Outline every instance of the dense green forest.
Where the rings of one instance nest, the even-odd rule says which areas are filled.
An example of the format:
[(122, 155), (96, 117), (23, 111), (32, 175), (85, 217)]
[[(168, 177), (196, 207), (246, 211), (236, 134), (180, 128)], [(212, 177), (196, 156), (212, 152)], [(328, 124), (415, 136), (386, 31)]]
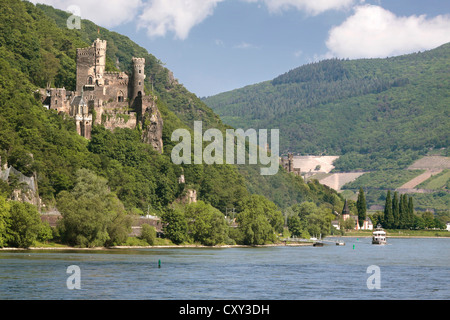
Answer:
[[(272, 234), (279, 231), (279, 223), (265, 223), (291, 206), (306, 201), (327, 209), (327, 215), (333, 208), (341, 205), (342, 199), (336, 192), (314, 181), (308, 184), (281, 169), (277, 175), (264, 177), (259, 174), (259, 167), (227, 165), (174, 165), (169, 157), (175, 142), (170, 141), (172, 132), (180, 127), (192, 130), (194, 120), (202, 120), (204, 128), (212, 127), (224, 130), (229, 127), (223, 124), (218, 116), (197, 97), (175, 81), (170, 71), (163, 66), (162, 62), (126, 37), (99, 27), (91, 22), (82, 20), (82, 30), (69, 30), (65, 24), (70, 14), (50, 7), (17, 0), (5, 0), (0, 2), (0, 155), (2, 160), (26, 175), (37, 176), (39, 195), (43, 202), (42, 211), (56, 207), (62, 212), (63, 221), (50, 237), (47, 226), (39, 224), (36, 228), (24, 228), (14, 223), (14, 212), (22, 212), (29, 227), (35, 224), (36, 208), (22, 206), (14, 201), (5, 202), (17, 185), (0, 180), (0, 245), (28, 246), (36, 240), (53, 238), (68, 244), (80, 246), (115, 245), (123, 243), (130, 226), (129, 215), (153, 214), (162, 217), (164, 222), (178, 221), (185, 237), (177, 238), (178, 233), (170, 240), (197, 241), (208, 245), (220, 242), (232, 242), (259, 243), (273, 240)], [(76, 48), (89, 46), (100, 34), (101, 38), (108, 41), (107, 70), (129, 70), (132, 56), (147, 58), (145, 72), (147, 76), (146, 90), (158, 97), (157, 104), (164, 121), (163, 137), (164, 153), (160, 154), (141, 141), (139, 129), (116, 129), (113, 133), (100, 126), (94, 126), (91, 141), (77, 135), (74, 121), (54, 111), (43, 108), (35, 90), (49, 85), (73, 90), (75, 86), (76, 62)], [(244, 229), (232, 235), (224, 234), (216, 218), (219, 211), (223, 215), (227, 208), (235, 208)], [(174, 209), (173, 205), (184, 192), (185, 187), (196, 188), (200, 205)], [(218, 227), (217, 232), (205, 235), (191, 225), (193, 212), (205, 215), (207, 223)], [(248, 217), (257, 216), (263, 235), (255, 238), (250, 236), (252, 225), (246, 222)], [(249, 208), (257, 194), (263, 204), (260, 210)], [(178, 179), (183, 172), (186, 184), (179, 184)], [(195, 229), (183, 229), (184, 224)], [(22, 234), (25, 229), (31, 232)]]
[(335, 171), (403, 169), (430, 149), (447, 148), (448, 153), (450, 130), (449, 114), (450, 94), (450, 44), (446, 44), (433, 50), (383, 59), (344, 60), (334, 59), (308, 64), (292, 70), (272, 80), (205, 98), (204, 102), (220, 115), (224, 122), (235, 127), (250, 128), (279, 128), (282, 153), (293, 152), (297, 154), (334, 155), (342, 156), (335, 162)]

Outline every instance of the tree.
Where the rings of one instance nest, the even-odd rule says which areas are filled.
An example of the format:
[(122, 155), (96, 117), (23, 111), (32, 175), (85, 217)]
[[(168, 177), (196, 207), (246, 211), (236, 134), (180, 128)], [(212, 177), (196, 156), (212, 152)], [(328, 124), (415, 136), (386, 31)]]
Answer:
[(351, 230), (355, 229), (356, 222), (355, 221), (353, 218), (349, 218), (344, 221), (343, 221), (341, 225), (344, 230)]
[(41, 223), (41, 227), (38, 234), (37, 240), (46, 243), (53, 238), (53, 231), (49, 223), (47, 222), (43, 223)]
[(151, 226), (148, 224), (143, 224), (142, 226), (141, 239), (145, 241), (150, 245), (154, 245), (156, 238), (156, 231), (155, 227)]
[(110, 201), (109, 205), (109, 209), (111, 217), (111, 221), (107, 224), (107, 231), (109, 238), (104, 245), (108, 246), (119, 245), (125, 243), (131, 230), (132, 222), (131, 215), (127, 214), (124, 207), (122, 203), (115, 195), (111, 194), (109, 197)]
[(422, 217), (424, 225), (424, 228), (433, 228), (434, 226), (434, 215), (432, 212), (428, 211), (422, 213)]
[(414, 208), (413, 197), (409, 197), (408, 202), (408, 221), (409, 227), (413, 227), (414, 223), (414, 216), (415, 218), (414, 212)]
[(403, 229), (405, 229), (407, 224), (407, 214), (405, 206), (405, 202), (404, 200), (406, 195), (405, 194), (401, 194), (400, 196), (399, 203), (399, 213), (398, 224), (398, 228)]
[(107, 180), (96, 175), (91, 171), (84, 169), (77, 170), (77, 181), (75, 187), (71, 192), (63, 191), (58, 195), (57, 206), (63, 217), (58, 226), (63, 241), (71, 245), (83, 247), (87, 247), (106, 246), (114, 244), (119, 244), (125, 241), (128, 234), (131, 230), (131, 222), (127, 219), (123, 205), (114, 193), (111, 193), (107, 185)]
[(217, 209), (208, 204), (207, 204), (202, 201), (198, 201), (198, 202), (187, 205), (185, 209), (185, 214), (188, 224), (188, 234), (192, 237), (194, 241), (197, 241), (204, 245), (212, 246), (220, 243), (224, 243), (228, 236), (228, 227), (224, 215)]
[[(292, 211), (296, 214), (300, 221), (300, 227), (302, 231), (302, 237), (308, 237), (311, 235), (319, 236), (320, 235), (325, 236), (329, 234), (331, 230), (331, 222), (335, 217), (333, 213), (333, 205), (326, 203), (323, 204), (318, 207), (314, 202), (308, 201), (302, 202), (304, 203), (294, 205), (291, 207)], [(295, 223), (291, 226), (295, 226), (296, 221), (294, 220), (290, 223)], [(345, 222), (342, 222), (341, 225), (345, 225)]]
[(418, 229), (425, 229), (425, 223), (424, 219), (420, 216), (415, 214), (413, 224), (413, 228), (417, 230)]
[(391, 197), (391, 193), (388, 189), (385, 203), (384, 216), (384, 227), (387, 228), (392, 228), (394, 225), (394, 219), (393, 212), (392, 208), (393, 208)]
[(288, 228), (292, 236), (301, 237), (303, 237), (303, 232), (304, 234), (302, 223), (298, 215), (294, 215), (294, 216), (289, 217), (287, 221)]
[(400, 216), (399, 199), (398, 192), (394, 192), (394, 194), (392, 202), (392, 211), (394, 219), (394, 222), (391, 228), (398, 228), (400, 224)]
[(411, 213), (410, 215), (410, 210), (408, 200), (408, 196), (405, 194), (400, 196), (399, 207), (400, 216), (399, 221), (399, 227), (403, 229), (409, 228), (411, 227), (413, 223)]
[(376, 212), (370, 216), (370, 218), (374, 226), (381, 225), (383, 225), (384, 215), (384, 213), (380, 211), (378, 211)]
[[(1, 196), (0, 197), (0, 247), (3, 247), (7, 245), (9, 238), (8, 229), (9, 231), (11, 221), (10, 220), (10, 203), (6, 201), (6, 199)], [(1, 179), (0, 182), (2, 181)]]
[(238, 214), (237, 219), (240, 231), (242, 232), (244, 244), (255, 245), (261, 245), (269, 242), (273, 242), (277, 239), (275, 233), (282, 232), (284, 221), (282, 213), (277, 208), (275, 204), (261, 195), (252, 195), (244, 199), (241, 204), (243, 211)]
[(366, 218), (366, 215), (367, 207), (364, 192), (362, 188), (362, 186), (359, 191), (357, 202), (358, 221), (360, 229), (362, 227)]
[(185, 217), (183, 212), (179, 210), (175, 210), (169, 207), (162, 215), (162, 221), (164, 225), (163, 229), (166, 237), (171, 240), (175, 244), (180, 244), (187, 240), (187, 225)]
[(11, 205), (10, 225), (9, 232), (10, 236), (9, 241), (9, 245), (22, 248), (27, 248), (33, 245), (37, 239), (38, 236), (41, 229), (41, 224), (42, 224), (39, 213), (36, 207), (28, 203), (25, 203), (13, 201)]

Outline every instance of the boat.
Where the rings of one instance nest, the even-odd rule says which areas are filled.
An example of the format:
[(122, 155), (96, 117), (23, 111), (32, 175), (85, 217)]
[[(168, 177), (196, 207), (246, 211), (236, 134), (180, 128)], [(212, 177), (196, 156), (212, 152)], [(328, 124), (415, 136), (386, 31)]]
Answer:
[(312, 244), (314, 245), (312, 246), (317, 247), (323, 247), (324, 244), (321, 242), (316, 242)]
[(372, 242), (372, 244), (378, 244), (382, 245), (387, 243), (386, 238), (386, 232), (383, 230), (379, 224), (373, 233)]

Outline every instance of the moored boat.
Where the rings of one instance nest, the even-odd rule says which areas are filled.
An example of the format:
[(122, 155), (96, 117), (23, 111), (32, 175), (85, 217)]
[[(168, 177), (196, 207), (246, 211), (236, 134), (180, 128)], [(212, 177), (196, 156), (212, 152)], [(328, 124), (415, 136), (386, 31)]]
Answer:
[(385, 244), (387, 243), (386, 236), (386, 232), (383, 230), (379, 224), (373, 233), (372, 242), (372, 244)]

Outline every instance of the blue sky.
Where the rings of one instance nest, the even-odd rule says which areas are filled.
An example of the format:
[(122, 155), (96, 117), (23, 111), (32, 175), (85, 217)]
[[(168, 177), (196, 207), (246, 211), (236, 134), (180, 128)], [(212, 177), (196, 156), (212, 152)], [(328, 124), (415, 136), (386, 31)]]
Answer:
[(384, 57), (431, 49), (450, 41), (450, 1), (444, 0), (223, 0), (31, 0), (66, 10), (71, 6), (78, 6), (81, 17), (127, 36), (161, 60), (165, 65), (186, 88), (200, 97), (207, 96), (268, 80), (301, 65), (333, 57), (354, 59)]

